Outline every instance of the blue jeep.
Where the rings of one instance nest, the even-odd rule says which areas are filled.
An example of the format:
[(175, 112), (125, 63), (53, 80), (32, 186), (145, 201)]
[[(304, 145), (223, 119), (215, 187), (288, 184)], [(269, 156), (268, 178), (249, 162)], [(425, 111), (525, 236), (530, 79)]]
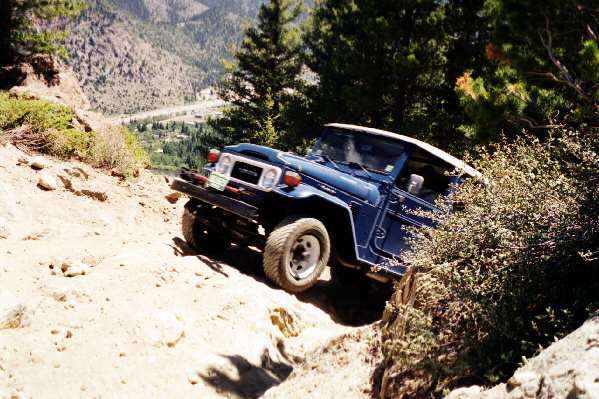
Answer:
[[(331, 275), (335, 278), (358, 272), (380, 281), (389, 281), (401, 277), (405, 269), (396, 260), (407, 246), (405, 226), (431, 226), (431, 220), (415, 214), (417, 209), (436, 210), (435, 199), (448, 193), (461, 179), (479, 174), (462, 161), (435, 147), (415, 139), (381, 130), (345, 124), (327, 124), (313, 149), (305, 157), (253, 144), (240, 144), (226, 147), (223, 152), (211, 149), (203, 175), (185, 168), (171, 187), (191, 197), (185, 208), (182, 223), (183, 237), (193, 248), (207, 250), (223, 250), (233, 243), (257, 247), (263, 250), (263, 265), (266, 276), (282, 288), (295, 294), (314, 285), (327, 264), (331, 266)], [(462, 170), (461, 177), (447, 175), (457, 169)]]

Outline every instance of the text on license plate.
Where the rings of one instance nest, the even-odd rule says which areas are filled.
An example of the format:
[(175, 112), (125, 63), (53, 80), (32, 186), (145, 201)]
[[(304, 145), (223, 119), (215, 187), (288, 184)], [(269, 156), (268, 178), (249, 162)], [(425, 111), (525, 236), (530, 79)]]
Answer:
[(229, 181), (229, 177), (223, 174), (216, 172), (212, 172), (209, 177), (208, 180), (207, 185), (210, 187), (215, 189), (219, 191), (224, 191), (225, 188)]

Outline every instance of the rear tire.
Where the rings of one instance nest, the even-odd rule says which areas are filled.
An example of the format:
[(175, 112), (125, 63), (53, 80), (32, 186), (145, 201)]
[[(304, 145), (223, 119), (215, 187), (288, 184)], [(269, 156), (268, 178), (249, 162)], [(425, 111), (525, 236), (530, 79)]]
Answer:
[(231, 240), (224, 231), (219, 231), (215, 229), (207, 229), (199, 220), (200, 215), (197, 209), (194, 213), (187, 208), (185, 208), (182, 218), (182, 233), (185, 240), (193, 249), (201, 251), (214, 252), (221, 252), (227, 249), (231, 244)]
[(330, 241), (328, 233), (324, 225), (317, 219), (298, 216), (291, 216), (281, 221), (268, 236), (263, 256), (263, 263), (266, 276), (276, 284), (290, 293), (300, 293), (310, 288), (315, 284), (328, 262), (330, 254)]

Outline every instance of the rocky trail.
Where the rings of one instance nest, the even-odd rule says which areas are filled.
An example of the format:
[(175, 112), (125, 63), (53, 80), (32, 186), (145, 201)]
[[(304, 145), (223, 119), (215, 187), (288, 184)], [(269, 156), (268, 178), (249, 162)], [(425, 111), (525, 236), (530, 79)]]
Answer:
[(266, 393), (267, 398), (339, 397), (341, 387), (345, 398), (371, 397), (369, 379), (379, 354), (371, 348), (375, 333), (371, 326), (381, 315), (385, 299), (368, 297), (366, 293), (342, 292), (324, 276), (315, 288), (304, 294), (293, 296), (269, 284), (261, 271), (261, 254), (256, 250), (234, 247), (226, 253), (209, 257), (192, 252), (180, 236), (180, 218), (185, 200), (172, 197), (165, 177), (145, 172), (128, 182), (81, 163), (30, 157), (12, 145), (0, 146), (0, 398), (136, 398), (183, 397), (220, 398), (256, 398)]

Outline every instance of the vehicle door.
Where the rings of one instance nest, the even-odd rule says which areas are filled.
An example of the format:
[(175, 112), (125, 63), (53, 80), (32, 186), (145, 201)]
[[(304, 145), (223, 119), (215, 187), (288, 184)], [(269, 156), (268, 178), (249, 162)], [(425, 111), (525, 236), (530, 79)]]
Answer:
[[(383, 203), (371, 240), (372, 250), (380, 256), (387, 259), (396, 258), (409, 247), (408, 236), (410, 227), (433, 226), (433, 220), (422, 213), (427, 211), (438, 212), (439, 208), (435, 204), (435, 200), (448, 192), (450, 178), (444, 173), (453, 169), (439, 161), (429, 154), (417, 148), (410, 148), (408, 152)], [(418, 185), (420, 181), (420, 187), (413, 187)]]

